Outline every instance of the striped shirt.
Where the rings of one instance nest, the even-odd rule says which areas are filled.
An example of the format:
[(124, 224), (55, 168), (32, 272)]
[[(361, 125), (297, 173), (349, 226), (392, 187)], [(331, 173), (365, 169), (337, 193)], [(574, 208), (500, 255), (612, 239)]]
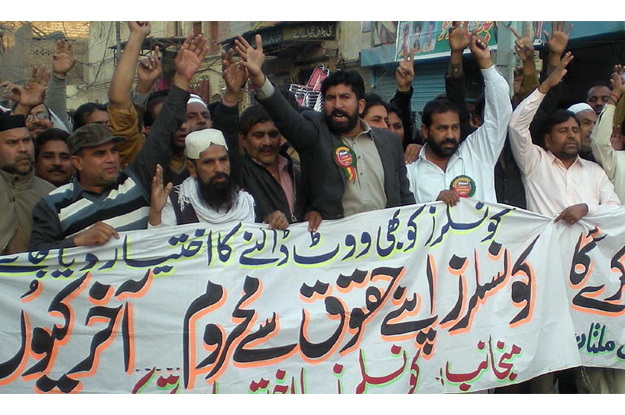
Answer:
[[(39, 202), (35, 208), (34, 213), (35, 220), (40, 224), (46, 221), (48, 226), (39, 229), (38, 233), (31, 238), (31, 249), (49, 249), (59, 247), (69, 247), (74, 246), (72, 237), (100, 221), (112, 226), (119, 232), (141, 229), (146, 229), (150, 203), (149, 195), (132, 171), (127, 168), (120, 172), (116, 182), (107, 188), (100, 194), (95, 194), (84, 189), (76, 178), (68, 184), (60, 187), (50, 193)], [(52, 241), (63, 241), (59, 243), (49, 243)]]

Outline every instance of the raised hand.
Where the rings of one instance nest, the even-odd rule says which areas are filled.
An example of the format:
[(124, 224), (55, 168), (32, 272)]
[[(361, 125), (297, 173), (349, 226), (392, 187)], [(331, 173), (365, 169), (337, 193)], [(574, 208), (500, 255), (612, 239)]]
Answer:
[(0, 84), (5, 90), (2, 95), (4, 97), (19, 103), (21, 105), (26, 106), (31, 108), (44, 103), (47, 84), (50, 78), (50, 71), (45, 69), (45, 64), (38, 67), (34, 65), (31, 77), (26, 83), (24, 87), (20, 87), (14, 84), (7, 82)]
[(150, 56), (140, 61), (137, 68), (138, 83), (137, 84), (137, 90), (142, 93), (148, 93), (151, 89), (154, 83), (159, 79), (162, 74), (162, 67), (159, 58), (159, 47), (155, 46), (154, 50), (151, 52)]
[(230, 49), (227, 53), (225, 51), (221, 50), (222, 66), (222, 76), (226, 84), (227, 89), (233, 92), (238, 93), (241, 88), (243, 88), (248, 78), (248, 74), (246, 68), (241, 64), (236, 62), (234, 58), (234, 50)]
[(412, 83), (414, 79), (414, 48), (411, 48), (409, 56), (407, 52), (407, 46), (404, 49), (404, 58), (399, 64), (396, 70), (396, 75), (397, 89), (400, 91), (409, 91)]
[(573, 23), (569, 27), (568, 32), (565, 32), (566, 28), (566, 22), (551, 22), (551, 31), (552, 33), (550, 37), (549, 34), (545, 29), (543, 32), (546, 38), (546, 44), (549, 50), (552, 54), (560, 56), (565, 50), (571, 33), (573, 28)]
[(612, 73), (610, 82), (612, 86), (612, 93), (617, 96), (614, 101), (618, 101), (622, 94), (625, 90), (625, 87), (623, 79), (623, 65), (614, 65), (614, 72)]
[(72, 56), (72, 45), (68, 42), (64, 40), (58, 40), (56, 54), (53, 55), (53, 61), (52, 65), (53, 73), (60, 77), (65, 77), (69, 71), (73, 68), (76, 62), (76, 58)]
[(208, 52), (208, 47), (206, 47), (207, 40), (200, 34), (196, 36), (189, 35), (179, 50), (175, 59), (175, 69), (177, 74), (190, 81), (198, 70), (202, 61)]
[(151, 23), (147, 21), (129, 21), (128, 24), (131, 34), (138, 35), (144, 38), (150, 34), (151, 30)]
[(449, 45), (452, 52), (463, 52), (466, 48), (471, 42), (471, 35), (468, 30), (469, 25), (469, 21), (457, 22), (459, 21), (454, 21), (449, 29)]
[(490, 55), (486, 40), (482, 37), (477, 35), (476, 33), (472, 33), (471, 38), (470, 49), (472, 54), (476, 60), (478, 64), (481, 69), (486, 69), (493, 65)]
[(517, 39), (515, 42), (515, 49), (520, 59), (525, 62), (527, 60), (534, 58), (534, 49), (531, 29), (530, 27), (530, 23), (529, 21), (525, 23), (525, 36), (521, 36), (517, 30), (513, 26), (508, 26)]
[(237, 39), (235, 40), (236, 50), (241, 58), (241, 63), (247, 70), (251, 79), (255, 86), (262, 86), (264, 83), (264, 75), (262, 71), (262, 66), (264, 62), (265, 58), (263, 51), (261, 35), (257, 34), (255, 37), (256, 49), (251, 46), (241, 35), (237, 35)]
[(173, 187), (171, 182), (164, 186), (163, 179), (163, 168), (157, 163), (155, 175), (152, 180), (151, 197), (151, 201), (149, 215), (149, 221), (151, 225), (159, 225), (161, 222), (161, 213), (168, 199), (168, 197)]
[(567, 72), (566, 67), (570, 62), (573, 58), (572, 52), (567, 52), (556, 68), (553, 71), (538, 88), (541, 93), (545, 94), (553, 87), (559, 83)]

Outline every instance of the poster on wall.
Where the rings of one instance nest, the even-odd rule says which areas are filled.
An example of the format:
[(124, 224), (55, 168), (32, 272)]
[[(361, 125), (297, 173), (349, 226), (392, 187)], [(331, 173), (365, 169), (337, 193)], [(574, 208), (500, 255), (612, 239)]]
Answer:
[(397, 33), (398, 22), (394, 21), (372, 21), (373, 27), (373, 40), (374, 46), (378, 46), (386, 44), (390, 44), (395, 43), (396, 39)]
[[(449, 39), (449, 29), (452, 25), (452, 21), (444, 21), (440, 22), (432, 21), (400, 21), (398, 25), (398, 34), (396, 44), (395, 61), (403, 60), (405, 50), (409, 53), (411, 49), (414, 49), (414, 55), (416, 59), (423, 57), (434, 57), (446, 55), (450, 52), (448, 41)], [(476, 33), (484, 38), (489, 46), (496, 46), (497, 42), (497, 29), (494, 21), (474, 21), (469, 23), (468, 31)], [(536, 26), (534, 30), (539, 30)]]

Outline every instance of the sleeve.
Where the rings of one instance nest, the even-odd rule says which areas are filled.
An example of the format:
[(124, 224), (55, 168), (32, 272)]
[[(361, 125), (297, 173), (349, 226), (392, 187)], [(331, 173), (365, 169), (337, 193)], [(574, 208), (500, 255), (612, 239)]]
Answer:
[(411, 86), (409, 91), (401, 91), (397, 90), (390, 102), (395, 104), (400, 110), (402, 114), (402, 119), (401, 119), (404, 129), (404, 141), (408, 141), (408, 144), (412, 143), (413, 131), (412, 112), (411, 105), (411, 101), (413, 93), (413, 87)]
[(599, 166), (594, 165), (597, 169), (598, 178), (597, 183), (599, 190), (599, 205), (595, 205), (587, 204), (588, 208), (588, 215), (593, 215), (607, 211), (615, 208), (621, 206), (621, 202), (614, 190), (614, 186), (607, 176)]
[(59, 220), (57, 214), (51, 210), (44, 197), (35, 206), (33, 210), (33, 230), (30, 237), (29, 246), (29, 251), (47, 250), (61, 248), (69, 248), (75, 246), (72, 237), (64, 239)]
[(145, 94), (137, 92), (134, 88), (131, 94), (131, 101), (137, 113), (138, 125), (138, 130), (141, 131), (143, 124), (143, 120), (145, 111), (150, 94)]
[(186, 113), (186, 104), (189, 97), (188, 91), (180, 89), (173, 84), (163, 106), (156, 119), (143, 147), (129, 166), (137, 176), (147, 193), (151, 195), (151, 185), (152, 179), (155, 173), (157, 163), (163, 166), (168, 164), (172, 151), (172, 138), (177, 129), (181, 126), (185, 119)]
[(484, 77), (485, 97), (484, 122), (478, 129), (468, 136), (464, 143), (468, 147), (471, 154), (478, 159), (490, 166), (494, 166), (497, 162), (499, 156), (504, 146), (508, 124), (512, 114), (512, 107), (509, 96), (509, 86), (503, 77), (494, 66), (484, 69), (483, 68), (482, 73)]
[(125, 137), (127, 139), (118, 145), (120, 158), (120, 163), (122, 167), (133, 161), (142, 148), (144, 143), (144, 139), (138, 128), (138, 119), (137, 112), (132, 104), (128, 110), (122, 109), (115, 109), (108, 105), (107, 111), (109, 115), (110, 128), (113, 135)]
[(68, 132), (72, 132), (73, 128), (67, 114), (67, 98), (66, 77), (62, 78), (56, 76), (53, 73), (48, 84), (45, 102), (46, 106), (59, 117), (67, 129)]
[(513, 113), (509, 125), (509, 139), (511, 148), (516, 162), (521, 172), (527, 176), (537, 167), (541, 156), (539, 151), (535, 144), (532, 143), (529, 127), (532, 120), (537, 110), (545, 95), (537, 89), (522, 101)]
[(527, 97), (533, 90), (539, 86), (538, 73), (534, 72), (535, 73), (529, 74), (524, 73), (522, 81), (519, 92), (519, 96), (523, 98)]
[[(278, 129), (285, 138), (295, 149), (300, 155), (309, 152), (312, 147), (315, 146), (319, 135), (319, 130), (312, 120), (306, 118), (292, 107), (278, 90), (267, 80), (264, 84), (258, 91), (259, 102), (268, 113)], [(270, 90), (271, 94), (267, 96)]]
[(451, 102), (458, 108), (460, 125), (461, 141), (462, 141), (475, 130), (470, 124), (470, 116), (466, 106), (466, 102), (465, 97), (466, 93), (465, 88), (465, 77), (464, 72), (459, 77), (452, 77), (447, 74), (445, 76), (445, 88), (447, 99)]
[(400, 141), (397, 137), (393, 137), (394, 138), (392, 141), (394, 147), (399, 184), (400, 196), (400, 203), (402, 206), (406, 205), (415, 204), (415, 198), (410, 188), (411, 184), (407, 176), (407, 170), (406, 165), (404, 162), (403, 152)]
[(543, 125), (547, 119), (558, 107), (561, 95), (562, 87), (562, 83), (559, 84), (551, 88), (544, 97), (530, 125), (530, 132), (533, 143), (540, 146), (544, 145), (544, 140), (542, 134), (541, 135)]
[(213, 128), (220, 130), (224, 135), (228, 148), (228, 153), (230, 158), (231, 168), (231, 174), (236, 182), (241, 183), (240, 178), (242, 155), (239, 148), (238, 125), (238, 120), (239, 114), (237, 105), (228, 106), (220, 102), (215, 107), (215, 117), (213, 125)]
[(148, 222), (148, 229), (156, 229), (164, 227), (175, 226), (177, 225), (177, 222), (171, 199), (172, 198), (168, 197), (167, 201), (161, 213), (161, 223), (158, 225), (152, 225)]
[(605, 105), (599, 118), (592, 131), (590, 140), (593, 154), (596, 159), (602, 166), (609, 180), (613, 181), (615, 176), (617, 161), (616, 152), (612, 147), (610, 140), (612, 132), (612, 128), (615, 111), (615, 106), (611, 104)]

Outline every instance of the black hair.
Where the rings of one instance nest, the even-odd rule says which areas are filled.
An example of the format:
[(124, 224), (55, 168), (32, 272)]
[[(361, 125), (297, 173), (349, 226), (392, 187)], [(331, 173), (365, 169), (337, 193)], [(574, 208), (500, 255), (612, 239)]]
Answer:
[(611, 88), (609, 84), (603, 81), (595, 81), (588, 86), (586, 90), (587, 92), (586, 91), (587, 97), (590, 90), (595, 87), (600, 86), (606, 87), (611, 90)]
[(97, 110), (107, 112), (107, 106), (103, 104), (99, 104), (94, 102), (89, 102), (79, 106), (76, 110), (73, 116), (73, 131), (75, 131), (82, 126), (86, 125), (86, 118), (91, 114)]
[(550, 134), (554, 126), (567, 121), (572, 117), (580, 127), (580, 124), (576, 117), (574, 113), (568, 110), (562, 109), (558, 109), (551, 113), (548, 117), (543, 124), (541, 130), (541, 137), (544, 137), (545, 134)]
[[(389, 114), (394, 112), (395, 113), (397, 114), (401, 121), (402, 120), (403, 120), (404, 114), (402, 110), (400, 109), (398, 105), (393, 102), (388, 104), (387, 111)], [(403, 125), (403, 121), (402, 122)]]
[(62, 141), (66, 143), (70, 135), (69, 133), (61, 129), (55, 128), (51, 128), (39, 134), (35, 140), (35, 159), (37, 159), (40, 153), (41, 149), (46, 142), (56, 140)]
[(425, 106), (423, 110), (421, 118), (422, 124), (429, 128), (432, 122), (432, 118), (433, 114), (445, 113), (450, 111), (459, 114), (459, 109), (450, 101), (446, 99), (435, 99), (428, 102)]
[(369, 94), (365, 96), (365, 107), (361, 115), (361, 117), (363, 117), (367, 114), (370, 109), (370, 108), (381, 105), (382, 106), (387, 110), (387, 113), (389, 111), (389, 107), (388, 105), (379, 95), (375, 94)]
[(169, 91), (167, 89), (162, 91), (156, 91), (151, 93), (148, 99), (145, 109), (143, 117), (143, 125), (148, 127), (152, 126), (158, 114), (154, 114), (154, 108), (159, 104), (165, 101)]
[(323, 81), (321, 88), (321, 93), (324, 98), (327, 90), (332, 86), (335, 86), (343, 84), (351, 87), (352, 91), (355, 93), (357, 100), (364, 99), (365, 91), (364, 81), (361, 75), (354, 70), (350, 71), (339, 70), (332, 73)]
[(239, 131), (241, 135), (246, 136), (255, 124), (269, 121), (273, 121), (272, 120), (269, 114), (262, 106), (258, 104), (247, 108), (241, 115), (239, 119)]

